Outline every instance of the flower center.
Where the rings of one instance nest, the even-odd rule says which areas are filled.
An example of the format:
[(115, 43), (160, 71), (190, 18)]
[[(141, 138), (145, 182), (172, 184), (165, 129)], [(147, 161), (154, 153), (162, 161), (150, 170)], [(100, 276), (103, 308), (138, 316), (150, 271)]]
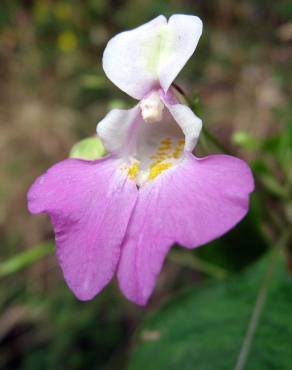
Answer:
[(164, 105), (160, 98), (159, 92), (157, 91), (152, 91), (146, 98), (142, 99), (141, 103), (140, 104), (141, 109), (141, 113), (143, 120), (147, 123), (153, 123), (160, 122), (162, 119), (163, 115)]
[(138, 187), (143, 186), (146, 182), (154, 180), (161, 174), (167, 170), (178, 164), (181, 160), (183, 156), (183, 149), (185, 142), (183, 138), (165, 137), (159, 143), (152, 153), (152, 155), (144, 162), (134, 157), (130, 158), (130, 163), (123, 166), (123, 169), (127, 171), (128, 178), (135, 181)]

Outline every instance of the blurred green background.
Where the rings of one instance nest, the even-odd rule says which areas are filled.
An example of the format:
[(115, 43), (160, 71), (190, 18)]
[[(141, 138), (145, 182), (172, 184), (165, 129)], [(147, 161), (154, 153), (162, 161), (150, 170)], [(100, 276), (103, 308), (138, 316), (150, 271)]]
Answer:
[[(292, 227), (292, 108), (289, 100), (292, 88), (292, 4), (290, 0), (212, 0), (60, 0), (1, 0), (0, 19), (0, 151), (1, 155), (0, 176), (0, 368), (10, 370), (81, 370), (85, 369), (132, 370), (228, 370), (288, 370), (292, 369)], [(72, 146), (79, 140), (94, 135), (96, 124), (112, 107), (133, 105), (132, 101), (107, 80), (101, 66), (102, 52), (108, 40), (118, 32), (136, 27), (160, 14), (168, 16), (174, 13), (196, 14), (204, 21), (204, 32), (196, 52), (176, 81), (185, 90), (209, 131), (218, 137), (230, 152), (248, 161), (252, 167), (256, 178), (256, 191), (253, 195), (250, 213), (242, 223), (222, 238), (195, 251), (186, 251), (175, 247), (166, 262), (153, 297), (146, 308), (140, 308), (126, 301), (119, 292), (115, 281), (90, 303), (78, 302), (65, 285), (53, 254), (52, 229), (47, 216), (31, 217), (26, 210), (26, 191), (34, 179), (51, 165), (67, 157)], [(197, 152), (200, 156), (221, 151), (208, 135), (202, 135)]]

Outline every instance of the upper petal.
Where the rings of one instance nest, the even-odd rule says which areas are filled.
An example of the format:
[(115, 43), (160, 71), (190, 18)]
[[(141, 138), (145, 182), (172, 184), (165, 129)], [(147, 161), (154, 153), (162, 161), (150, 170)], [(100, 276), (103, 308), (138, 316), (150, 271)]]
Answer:
[(68, 159), (53, 166), (43, 175), (37, 179), (30, 189), (28, 195), (28, 205), (30, 212), (35, 213), (45, 212), (49, 214), (54, 227), (57, 247), (57, 254), (66, 282), (79, 299), (86, 300), (93, 298), (111, 279), (115, 271), (119, 259), (120, 249), (137, 196), (137, 191), (133, 182), (129, 181), (126, 177), (118, 168), (117, 160), (107, 159), (90, 162), (72, 159)]
[(178, 14), (170, 17), (167, 26), (167, 34), (165, 44), (162, 49), (159, 64), (159, 72), (160, 84), (164, 90), (166, 92), (182, 68), (194, 52), (196, 48), (202, 32), (203, 25), (201, 19), (195, 16)]
[(123, 32), (112, 38), (108, 43), (104, 51), (103, 58), (103, 68), (108, 78), (122, 90), (136, 99), (140, 99), (152, 89), (157, 82), (157, 64), (159, 49), (159, 42), (162, 28), (168, 23), (164, 16), (159, 16), (151, 21), (132, 30)]
[(157, 277), (161, 269), (165, 256), (169, 249), (175, 242), (189, 248), (197, 247), (218, 237), (226, 232), (242, 219), (248, 210), (249, 194), (253, 189), (253, 178), (249, 167), (242, 161), (234, 157), (223, 155), (216, 155), (197, 160), (194, 156), (190, 155), (176, 169), (165, 171), (151, 183), (148, 183), (140, 189), (138, 201), (132, 216), (122, 248), (122, 253), (118, 268), (118, 276), (120, 287), (127, 298), (139, 304), (145, 304), (152, 292)]
[(136, 99), (141, 99), (154, 88), (161, 86), (166, 91), (184, 65), (193, 53), (196, 47), (202, 32), (202, 22), (198, 17), (187, 15), (173, 15), (168, 22), (164, 16), (160, 16), (145, 24), (132, 30), (120, 33), (109, 41), (104, 52), (103, 59), (103, 67), (105, 72), (109, 79), (121, 89)]

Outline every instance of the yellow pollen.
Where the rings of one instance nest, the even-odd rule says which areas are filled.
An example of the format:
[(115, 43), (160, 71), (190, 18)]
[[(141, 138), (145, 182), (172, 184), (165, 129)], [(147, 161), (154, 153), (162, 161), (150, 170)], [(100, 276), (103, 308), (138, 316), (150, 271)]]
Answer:
[(176, 144), (175, 149), (172, 154), (172, 157), (177, 159), (180, 158), (181, 155), (183, 151), (184, 140), (182, 139), (181, 139), (177, 142), (177, 146)]
[(129, 179), (134, 180), (135, 180), (137, 175), (139, 171), (139, 163), (135, 163), (131, 165), (128, 170), (128, 175)]
[(175, 151), (172, 156), (172, 157), (176, 159), (180, 158), (181, 154), (181, 151)]
[(160, 146), (158, 149), (159, 153), (161, 151), (167, 151), (171, 149), (171, 146), (169, 145), (170, 146), (166, 145), (162, 145), (164, 146)]
[(160, 160), (156, 160), (154, 163), (150, 164), (149, 168), (150, 166), (150, 170), (151, 169), (156, 166), (160, 163), (162, 162)]
[(164, 162), (162, 163), (158, 163), (151, 166), (150, 172), (148, 178), (149, 180), (153, 180), (164, 171), (172, 167), (172, 163), (168, 162)]
[(169, 145), (171, 142), (171, 138), (166, 138), (160, 141), (160, 143), (164, 145), (164, 144)]
[(170, 137), (166, 137), (160, 141), (160, 143), (155, 152), (150, 156), (150, 160), (152, 160), (152, 162), (149, 167), (150, 167), (150, 172), (147, 179), (151, 180), (155, 179), (160, 173), (172, 166), (172, 162), (167, 162), (165, 161), (170, 160), (173, 158), (178, 160), (181, 156), (183, 151), (183, 147), (185, 143), (185, 139), (180, 139), (174, 140)]

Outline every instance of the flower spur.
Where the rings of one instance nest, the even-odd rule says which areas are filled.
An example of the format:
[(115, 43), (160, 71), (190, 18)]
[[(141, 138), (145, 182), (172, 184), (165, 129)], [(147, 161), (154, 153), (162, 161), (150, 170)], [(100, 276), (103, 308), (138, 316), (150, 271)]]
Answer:
[(197, 159), (192, 153), (198, 139), (202, 124), (200, 119), (185, 105), (179, 103), (171, 86), (174, 79), (195, 50), (202, 31), (202, 22), (198, 17), (185, 15), (173, 15), (168, 21), (163, 15), (133, 30), (121, 33), (109, 41), (103, 56), (103, 68), (109, 79), (121, 89), (140, 102), (130, 110), (113, 109), (98, 125), (97, 132), (110, 154), (105, 158), (94, 161), (67, 159), (55, 165), (35, 181), (28, 193), (28, 208), (33, 213), (48, 213), (54, 227), (58, 259), (67, 284), (80, 300), (90, 300), (106, 286), (116, 273), (121, 291), (130, 300), (141, 305), (146, 304), (153, 290), (167, 252), (176, 243), (188, 248), (195, 248), (220, 236), (236, 225), (248, 212), (249, 194), (254, 188), (252, 173), (246, 163), (234, 157), (225, 155), (213, 155)]

